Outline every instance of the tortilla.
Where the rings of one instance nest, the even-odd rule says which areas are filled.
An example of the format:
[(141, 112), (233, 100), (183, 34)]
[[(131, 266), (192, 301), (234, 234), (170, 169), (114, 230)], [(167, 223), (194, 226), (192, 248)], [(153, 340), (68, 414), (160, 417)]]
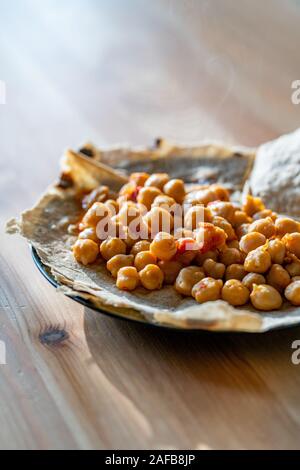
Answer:
[[(107, 184), (114, 190), (118, 190), (126, 180), (126, 172), (139, 171), (167, 171), (173, 177), (181, 176), (185, 181), (194, 185), (219, 181), (239, 193), (248, 179), (255, 159), (254, 149), (224, 147), (220, 144), (205, 143), (197, 147), (173, 146), (161, 140), (154, 149), (133, 149), (121, 147), (108, 150), (90, 150), (89, 155), (82, 152), (66, 151), (62, 161), (62, 171), (59, 183), (51, 186), (36, 205), (22, 214), (20, 220), (12, 219), (7, 225), (7, 232), (12, 233), (19, 233), (33, 245), (42, 261), (50, 270), (55, 279), (61, 284), (60, 290), (71, 296), (79, 296), (87, 298), (97, 307), (111, 311), (125, 317), (143, 315), (149, 322), (189, 329), (205, 329), (209, 330), (261, 332), (270, 329), (298, 323), (300, 319), (300, 309), (287, 304), (279, 311), (267, 313), (261, 313), (248, 306), (236, 308), (221, 300), (199, 304), (192, 298), (186, 298), (178, 294), (172, 286), (166, 286), (158, 291), (148, 291), (141, 287), (132, 292), (123, 292), (116, 288), (115, 282), (107, 270), (103, 261), (86, 267), (76, 262), (71, 251), (71, 247), (77, 237), (69, 233), (68, 226), (79, 219), (82, 210), (78, 198), (78, 192), (92, 189), (100, 184)], [(106, 166), (110, 162), (116, 169)]]

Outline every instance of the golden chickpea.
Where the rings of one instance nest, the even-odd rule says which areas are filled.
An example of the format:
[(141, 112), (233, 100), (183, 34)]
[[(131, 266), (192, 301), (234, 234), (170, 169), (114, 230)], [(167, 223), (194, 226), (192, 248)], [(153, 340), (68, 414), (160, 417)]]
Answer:
[(284, 260), (286, 252), (286, 250), (285, 246), (283, 242), (277, 239), (272, 239), (274, 240), (269, 240), (268, 245), (268, 251), (270, 254), (272, 262), (276, 264), (282, 264)]
[(192, 289), (192, 295), (198, 303), (203, 303), (209, 301), (214, 301), (220, 299), (221, 295), (221, 290), (223, 285), (223, 281), (219, 279), (214, 279), (210, 277), (206, 277), (201, 280), (197, 283), (196, 283)]
[(119, 196), (117, 200), (118, 204), (121, 206), (124, 201), (129, 201), (127, 200), (136, 201), (139, 190), (139, 189), (134, 181), (129, 181), (128, 183), (124, 184), (121, 188), (119, 192)]
[(136, 255), (134, 261), (134, 265), (138, 271), (141, 271), (146, 265), (151, 264), (155, 264), (157, 263), (157, 259), (155, 255), (154, 255), (149, 251), (142, 251)]
[(105, 260), (109, 260), (110, 259), (116, 255), (121, 254), (126, 254), (126, 243), (122, 240), (116, 237), (108, 237), (107, 239), (103, 241), (100, 247), (100, 252), (102, 256)]
[(206, 222), (211, 222), (212, 218), (212, 216), (209, 209), (205, 207), (200, 205), (196, 205), (189, 208), (184, 217), (184, 227), (187, 229), (192, 230), (196, 229), (199, 225), (199, 223)]
[(96, 259), (99, 253), (99, 247), (97, 243), (90, 239), (78, 239), (75, 243), (72, 248), (74, 256), (76, 260), (84, 265), (85, 265), (93, 263)]
[(133, 255), (130, 255), (118, 254), (109, 259), (109, 260), (106, 265), (107, 269), (109, 270), (112, 275), (112, 276), (116, 278), (119, 270), (123, 267), (126, 267), (134, 265), (133, 264), (134, 259)]
[(245, 223), (241, 225), (237, 227), (236, 227), (235, 231), (237, 236), (239, 240), (245, 235), (248, 233), (248, 230), (251, 224)]
[(185, 202), (188, 204), (195, 205), (200, 205), (198, 204), (206, 205), (211, 202), (218, 200), (217, 194), (212, 190), (209, 188), (204, 188), (199, 190), (188, 193), (185, 198)]
[(262, 233), (256, 232), (250, 232), (243, 236), (240, 240), (239, 244), (240, 250), (248, 254), (251, 251), (265, 244), (266, 242), (266, 238)]
[(167, 209), (175, 205), (176, 205), (176, 201), (173, 198), (163, 194), (156, 197), (155, 198), (153, 202), (151, 207), (161, 207), (165, 209)]
[(178, 274), (183, 267), (183, 266), (180, 262), (173, 260), (169, 260), (171, 261), (159, 261), (158, 264), (159, 267), (162, 271), (164, 275), (164, 283), (167, 284), (174, 284)]
[(224, 230), (227, 235), (227, 242), (229, 242), (234, 240), (237, 238), (234, 230), (232, 226), (227, 220), (222, 217), (218, 216), (214, 216), (212, 220), (212, 223), (216, 226)]
[(208, 251), (213, 251), (217, 248), (220, 248), (224, 246), (227, 238), (227, 236), (224, 230), (220, 228), (213, 225), (214, 224), (203, 222), (205, 223), (201, 223), (199, 227), (195, 233), (196, 237), (196, 240), (199, 245), (201, 253), (204, 253)]
[(112, 199), (109, 199), (104, 202), (105, 206), (107, 206), (112, 215), (114, 215), (118, 214), (119, 209), (119, 205), (118, 205), (117, 201), (116, 201)]
[(300, 232), (300, 223), (295, 220), (290, 218), (284, 217), (279, 217), (275, 222), (276, 233), (279, 237), (283, 237), (285, 234), (290, 233)]
[(226, 269), (224, 264), (220, 263), (217, 262), (211, 259), (206, 259), (203, 264), (203, 268), (205, 273), (207, 277), (211, 277), (215, 279), (222, 279), (224, 275)]
[(234, 220), (234, 214), (236, 209), (232, 203), (231, 202), (221, 201), (214, 201), (210, 203), (209, 202), (208, 206), (213, 216), (216, 216), (224, 218), (232, 224)]
[(143, 286), (144, 287), (149, 290), (156, 290), (161, 288), (163, 283), (164, 278), (163, 273), (159, 267), (155, 264), (147, 264), (139, 273), (140, 280)]
[(260, 197), (254, 197), (250, 195), (247, 195), (243, 205), (242, 208), (244, 212), (250, 216), (252, 216), (256, 213), (261, 211), (265, 209), (265, 206), (262, 201)]
[(296, 280), (287, 286), (284, 293), (286, 298), (294, 305), (296, 306), (300, 306), (300, 280)]
[(181, 204), (183, 202), (185, 195), (185, 188), (183, 180), (179, 179), (172, 179), (166, 183), (163, 188), (164, 193), (169, 196), (175, 199), (176, 202)]
[(248, 288), (250, 292), (253, 290), (253, 286), (255, 285), (266, 284), (266, 280), (264, 276), (262, 274), (256, 273), (249, 273), (245, 275), (246, 276), (242, 279), (242, 283)]
[(104, 202), (108, 197), (109, 192), (109, 188), (106, 186), (102, 185), (92, 191), (84, 197), (82, 201), (82, 205), (83, 209), (87, 210), (88, 209), (96, 202)]
[(277, 214), (272, 211), (268, 209), (264, 209), (264, 210), (258, 212), (253, 215), (253, 220), (257, 220), (262, 219), (267, 217), (271, 217), (273, 221), (275, 221), (277, 217)]
[(197, 283), (205, 277), (205, 275), (203, 271), (200, 267), (196, 266), (191, 266), (181, 269), (176, 279), (175, 286), (176, 291), (183, 295), (187, 296), (191, 296), (192, 289), (196, 283)]
[(149, 251), (150, 247), (150, 242), (147, 240), (139, 240), (141, 241), (137, 241), (132, 247), (130, 253), (135, 256), (140, 252), (145, 251)]
[(244, 267), (246, 271), (251, 272), (260, 273), (264, 273), (270, 268), (271, 264), (271, 257), (267, 250), (266, 249), (264, 245), (263, 247), (259, 247), (252, 251), (248, 253), (244, 263)]
[(137, 196), (137, 201), (138, 203), (144, 205), (149, 211), (151, 208), (151, 206), (154, 200), (157, 196), (161, 195), (161, 191), (158, 188), (151, 186), (147, 187), (145, 187), (141, 188)]
[(200, 266), (203, 266), (204, 261), (207, 259), (212, 259), (215, 261), (217, 261), (218, 255), (217, 251), (212, 251), (210, 250), (206, 252), (202, 254), (203, 253), (197, 253), (196, 257), (195, 258), (196, 263)]
[(148, 229), (152, 239), (159, 232), (165, 232), (170, 233), (172, 230), (174, 225), (174, 221), (173, 217), (167, 210), (160, 207), (153, 207), (144, 217), (143, 219), (148, 228)]
[(130, 291), (134, 290), (138, 285), (139, 283), (139, 275), (135, 267), (130, 266), (126, 266), (119, 269), (117, 276), (116, 286), (121, 290)]
[(239, 264), (232, 264), (226, 267), (225, 278), (226, 280), (235, 279), (240, 280), (240, 281), (245, 277), (246, 273), (245, 269), (244, 269), (243, 265)]
[(267, 284), (268, 284), (276, 288), (276, 289), (280, 291), (284, 289), (290, 282), (290, 276), (287, 270), (282, 267), (281, 265), (277, 264), (273, 264), (270, 269), (270, 270), (267, 275)]
[(285, 268), (288, 272), (291, 277), (298, 276), (300, 276), (300, 262), (299, 260), (295, 260), (285, 266)]
[(162, 191), (164, 186), (169, 180), (169, 175), (166, 173), (154, 173), (148, 178), (145, 184), (145, 188), (146, 187), (152, 186), (150, 187), (156, 187)]
[(236, 210), (233, 216), (232, 225), (235, 227), (237, 227), (243, 224), (248, 224), (252, 222), (252, 218), (247, 215), (246, 212), (240, 210)]
[(248, 302), (250, 293), (247, 287), (240, 281), (236, 279), (231, 279), (226, 281), (222, 289), (222, 299), (226, 301), (231, 305), (236, 306), (240, 306), (245, 304)]
[(99, 243), (99, 239), (97, 235), (95, 227), (88, 227), (86, 228), (80, 232), (78, 236), (79, 239), (89, 239), (97, 243)]
[(282, 304), (282, 298), (279, 292), (273, 287), (269, 285), (265, 284), (255, 285), (254, 283), (253, 289), (250, 295), (250, 299), (254, 307), (259, 310), (267, 311), (276, 310), (280, 308)]
[(300, 258), (300, 233), (288, 233), (282, 238), (282, 242), (284, 243), (287, 250), (291, 253)]
[(103, 203), (99, 202), (95, 202), (88, 210), (84, 216), (82, 220), (82, 224), (81, 224), (83, 228), (92, 227), (96, 227), (99, 222), (105, 218), (109, 219), (112, 215), (110, 211), (107, 206)]
[(171, 259), (175, 255), (177, 251), (177, 245), (175, 240), (173, 236), (167, 233), (163, 232), (159, 232), (154, 238), (150, 246), (151, 253), (155, 255), (158, 259), (167, 261)]
[(131, 174), (129, 179), (134, 182), (137, 186), (144, 186), (146, 181), (148, 180), (150, 176), (148, 173), (144, 172), (136, 172)]
[(262, 234), (267, 238), (271, 238), (275, 233), (276, 232), (274, 223), (271, 217), (265, 217), (267, 218), (257, 220), (250, 224), (248, 231), (251, 232), (258, 232)]
[(224, 187), (218, 184), (214, 184), (210, 186), (210, 188), (216, 195), (218, 200), (223, 201), (229, 201), (230, 199), (229, 191)]
[(224, 264), (226, 266), (228, 266), (232, 264), (237, 264), (241, 263), (241, 255), (239, 250), (235, 248), (229, 248), (225, 247), (221, 252), (219, 258), (220, 262)]

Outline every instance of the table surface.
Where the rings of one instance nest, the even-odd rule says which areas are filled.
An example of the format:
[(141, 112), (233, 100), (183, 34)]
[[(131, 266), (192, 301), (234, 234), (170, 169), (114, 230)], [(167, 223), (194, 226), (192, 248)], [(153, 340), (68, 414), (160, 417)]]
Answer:
[[(59, 157), (64, 148), (90, 140), (100, 145), (122, 142), (149, 144), (158, 136), (194, 143), (204, 137), (253, 146), (298, 127), (300, 107), (291, 103), (291, 83), (300, 77), (299, 49), (300, 33), (300, 7), (295, 0), (240, 1), (146, 0), (115, 1), (95, 0), (16, 0), (0, 3), (0, 79), (6, 83), (6, 104), (0, 104), (0, 150), (1, 224), (33, 204), (41, 192), (57, 175)], [(188, 448), (207, 449), (298, 448), (300, 441), (300, 367), (291, 362), (292, 342), (300, 338), (300, 327), (261, 335), (171, 331), (115, 320), (89, 310), (62, 295), (46, 282), (34, 265), (26, 241), (4, 234), (2, 229), (0, 257), (0, 338), (6, 345), (6, 365), (0, 365), (0, 448), (63, 448)]]

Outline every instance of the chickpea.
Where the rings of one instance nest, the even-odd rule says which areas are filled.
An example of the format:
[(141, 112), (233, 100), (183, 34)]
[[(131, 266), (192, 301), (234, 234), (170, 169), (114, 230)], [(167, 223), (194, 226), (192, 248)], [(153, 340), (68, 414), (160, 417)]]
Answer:
[(287, 233), (282, 239), (282, 241), (285, 245), (287, 250), (291, 253), (300, 258), (300, 233)]
[(232, 264), (237, 264), (241, 263), (241, 255), (239, 250), (235, 248), (231, 248), (225, 247), (225, 248), (220, 254), (219, 258), (221, 263), (222, 263), (226, 266), (228, 266)]
[(102, 185), (92, 191), (84, 197), (82, 201), (82, 205), (83, 209), (87, 210), (88, 209), (96, 202), (103, 202), (108, 198), (109, 188), (106, 186)]
[(143, 286), (144, 287), (149, 290), (153, 290), (160, 289), (162, 286), (164, 278), (163, 273), (159, 267), (155, 264), (147, 264), (139, 273), (140, 280)]
[(84, 216), (82, 220), (82, 224), (81, 224), (83, 228), (92, 227), (96, 227), (99, 222), (105, 218), (109, 219), (112, 215), (110, 211), (106, 205), (100, 202), (95, 202), (88, 210)]
[(280, 308), (282, 304), (282, 298), (279, 292), (273, 287), (269, 285), (265, 284), (255, 285), (254, 283), (253, 289), (250, 295), (250, 299), (254, 307), (259, 310), (267, 311), (276, 310)]
[(270, 269), (269, 273), (267, 275), (267, 283), (275, 288), (280, 291), (284, 289), (290, 282), (290, 276), (287, 270), (282, 267), (281, 265), (277, 264), (273, 264)]
[(210, 250), (206, 252), (202, 254), (203, 253), (197, 253), (196, 257), (195, 258), (196, 263), (200, 266), (202, 266), (205, 260), (208, 259), (212, 259), (217, 262), (218, 254), (216, 251), (212, 251)]
[(208, 206), (213, 216), (215, 216), (222, 217), (228, 221), (232, 224), (234, 220), (235, 207), (234, 206), (231, 202), (221, 201), (215, 201), (210, 203), (209, 202)]
[(253, 215), (253, 220), (257, 220), (262, 219), (267, 217), (271, 217), (273, 221), (275, 221), (277, 217), (277, 214), (272, 211), (268, 209), (264, 209), (264, 210), (258, 212)]
[(150, 247), (150, 242), (147, 240), (139, 240), (141, 241), (137, 241), (132, 247), (130, 253), (135, 256), (140, 252), (145, 251), (149, 251)]
[(90, 239), (78, 239), (75, 243), (72, 248), (74, 256), (76, 260), (84, 265), (85, 265), (93, 263), (96, 259), (99, 253), (99, 247), (97, 243)]
[(163, 232), (159, 232), (154, 238), (150, 246), (151, 253), (155, 255), (158, 259), (166, 261), (170, 260), (177, 252), (177, 247), (176, 242), (173, 236), (167, 233)]
[(79, 239), (89, 239), (97, 243), (99, 243), (99, 239), (97, 235), (95, 227), (88, 227), (86, 228), (80, 232), (78, 236)]
[(248, 233), (248, 230), (250, 226), (250, 224), (246, 223), (241, 225), (237, 227), (236, 227), (235, 231), (237, 236), (239, 240), (245, 235)]
[(179, 262), (185, 266), (187, 266), (192, 263), (192, 262), (195, 258), (199, 250), (199, 247), (196, 241), (192, 238), (185, 237), (187, 238), (181, 238), (177, 240), (177, 251), (175, 256), (174, 259)]
[(105, 206), (107, 206), (112, 215), (116, 215), (117, 214), (119, 210), (119, 206), (117, 202), (118, 201), (116, 201), (112, 199), (109, 199), (104, 202)]
[(219, 279), (214, 279), (210, 277), (206, 277), (201, 280), (193, 286), (192, 291), (192, 295), (198, 303), (203, 303), (209, 301), (214, 301), (220, 299), (222, 286), (223, 286), (223, 281)]
[(242, 279), (242, 283), (248, 288), (250, 292), (253, 290), (253, 286), (255, 285), (266, 284), (266, 280), (264, 276), (262, 274), (254, 273), (249, 273), (245, 275), (246, 276)]
[(227, 235), (227, 241), (232, 241), (236, 239), (237, 238), (234, 230), (232, 226), (227, 220), (222, 217), (218, 216), (214, 216), (212, 220), (212, 223), (216, 226), (224, 230)]
[(210, 185), (210, 189), (215, 193), (218, 200), (223, 201), (228, 201), (230, 200), (229, 191), (224, 187), (218, 184), (212, 184), (214, 185)]
[(265, 209), (265, 206), (262, 201), (260, 197), (254, 197), (250, 195), (247, 195), (244, 203), (242, 207), (243, 211), (250, 216), (252, 216), (256, 213), (261, 211)]
[(134, 265), (133, 264), (134, 259), (133, 255), (130, 255), (118, 254), (109, 259), (109, 260), (106, 265), (107, 269), (109, 270), (112, 275), (112, 276), (116, 278), (119, 270), (123, 267), (126, 267)]
[(172, 179), (166, 183), (163, 188), (164, 193), (169, 196), (174, 198), (176, 202), (181, 204), (183, 202), (185, 195), (185, 188), (183, 180), (179, 179)]
[(279, 217), (275, 222), (276, 233), (279, 237), (283, 237), (285, 234), (290, 233), (300, 232), (300, 225), (297, 221), (290, 218), (284, 217)]
[(190, 266), (182, 269), (179, 273), (176, 279), (175, 286), (176, 291), (183, 295), (187, 296), (191, 296), (192, 289), (196, 283), (202, 280), (205, 276), (204, 272), (200, 267), (196, 266)]
[(174, 221), (173, 217), (167, 210), (160, 207), (154, 207), (144, 216), (143, 220), (148, 227), (152, 239), (158, 232), (165, 232), (170, 233), (172, 230), (174, 225)]
[(154, 200), (157, 196), (161, 195), (161, 191), (158, 188), (151, 186), (147, 187), (145, 187), (141, 188), (137, 196), (137, 201), (138, 203), (144, 205), (149, 211), (151, 208), (151, 206)]
[(166, 173), (154, 173), (148, 178), (145, 184), (145, 188), (146, 187), (152, 186), (150, 187), (156, 187), (162, 191), (164, 186), (169, 180), (169, 175)]
[(252, 218), (247, 215), (246, 212), (240, 210), (236, 210), (233, 216), (232, 225), (235, 227), (237, 227), (243, 224), (248, 224), (252, 222)]
[(284, 293), (286, 298), (294, 305), (296, 306), (300, 306), (300, 282), (298, 279), (287, 286)]
[(230, 304), (234, 306), (240, 306), (245, 304), (248, 302), (250, 293), (248, 289), (240, 280), (235, 279), (231, 279), (226, 281), (222, 289), (222, 299), (226, 301)]
[(247, 272), (263, 273), (265, 272), (269, 269), (271, 265), (271, 257), (267, 250), (266, 249), (264, 245), (263, 247), (259, 247), (252, 251), (248, 253), (244, 263), (244, 267)]
[(273, 239), (268, 242), (268, 251), (270, 254), (272, 262), (276, 264), (282, 264), (284, 260), (286, 252), (286, 250), (285, 246), (283, 242), (277, 239)]
[(245, 276), (246, 274), (246, 272), (242, 264), (233, 264), (227, 266), (225, 276), (226, 281), (232, 279), (236, 279), (241, 281)]
[(154, 255), (149, 251), (142, 251), (136, 255), (134, 261), (134, 265), (138, 271), (141, 271), (146, 265), (151, 264), (155, 264), (157, 263), (157, 259), (155, 255)]
[(119, 205), (122, 205), (122, 202), (130, 200), (132, 201), (136, 201), (138, 193), (139, 193), (139, 189), (134, 181), (129, 181), (129, 182), (123, 185), (120, 190), (119, 193), (118, 201)]
[(250, 232), (243, 236), (240, 240), (239, 244), (240, 250), (248, 254), (251, 250), (252, 251), (260, 246), (264, 245), (266, 242), (266, 238), (262, 233), (256, 232)]
[(227, 236), (224, 230), (220, 228), (213, 225), (213, 224), (204, 222), (200, 224), (200, 225), (196, 232), (196, 240), (199, 245), (201, 253), (204, 253), (208, 251), (213, 251), (217, 248), (220, 248), (224, 246), (227, 238)]
[(204, 188), (199, 190), (188, 193), (185, 198), (185, 202), (188, 204), (196, 205), (203, 204), (201, 205), (206, 205), (211, 202), (218, 200), (217, 194), (212, 190), (209, 188)]
[(118, 272), (117, 274), (117, 278), (116, 285), (119, 289), (127, 291), (131, 291), (133, 290), (138, 286), (139, 282), (139, 275), (135, 267), (129, 266), (125, 266), (127, 267), (121, 267)]
[(102, 256), (105, 260), (109, 260), (110, 259), (116, 255), (121, 254), (126, 254), (126, 243), (122, 240), (116, 237), (108, 237), (107, 239), (103, 241), (100, 247), (100, 252)]
[(285, 268), (288, 272), (291, 277), (298, 276), (300, 276), (300, 260), (295, 260), (285, 266)]
[(222, 279), (224, 275), (226, 269), (224, 264), (213, 261), (215, 260), (210, 259), (206, 259), (203, 264), (203, 268), (205, 273), (207, 277), (211, 277), (215, 279)]
[(148, 180), (150, 176), (148, 173), (144, 172), (135, 172), (130, 175), (130, 181), (132, 181), (138, 186), (144, 186), (146, 181)]
[(262, 234), (267, 238), (271, 238), (275, 233), (275, 226), (273, 220), (269, 217), (265, 217), (267, 218), (257, 220), (250, 224), (248, 231), (251, 232), (258, 232)]
[(165, 209), (166, 209), (170, 208), (176, 204), (176, 200), (171, 197), (170, 197), (163, 194), (156, 197), (155, 198), (153, 202), (151, 207), (161, 207)]
[(180, 271), (183, 267), (183, 266), (180, 262), (173, 260), (169, 260), (171, 261), (159, 261), (158, 264), (159, 267), (162, 271), (164, 275), (164, 283), (167, 284), (174, 284), (177, 277)]

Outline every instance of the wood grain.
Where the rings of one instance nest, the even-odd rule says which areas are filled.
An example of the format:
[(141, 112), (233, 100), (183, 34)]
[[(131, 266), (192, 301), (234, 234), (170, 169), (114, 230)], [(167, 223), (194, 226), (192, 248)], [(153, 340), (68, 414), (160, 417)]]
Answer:
[[(156, 2), (87, 0), (16, 0), (0, 3), (0, 79), (7, 83), (6, 105), (0, 105), (0, 202), (1, 224), (30, 205), (56, 176), (59, 156), (65, 147), (78, 145), (86, 139), (102, 144), (121, 142), (148, 144), (158, 135), (191, 142), (208, 137), (249, 145), (255, 145), (299, 126), (300, 107), (291, 103), (291, 82), (300, 78), (299, 41), (300, 8), (294, 0), (234, 1), (161, 0)], [(298, 448), (300, 435), (299, 368), (291, 363), (291, 343), (300, 337), (300, 328), (258, 335), (169, 331), (116, 320), (95, 314), (56, 292), (41, 276), (34, 265), (25, 241), (2, 234), (0, 256), (0, 340), (6, 341), (7, 365), (0, 365), (0, 448), (50, 449), (129, 448)]]

